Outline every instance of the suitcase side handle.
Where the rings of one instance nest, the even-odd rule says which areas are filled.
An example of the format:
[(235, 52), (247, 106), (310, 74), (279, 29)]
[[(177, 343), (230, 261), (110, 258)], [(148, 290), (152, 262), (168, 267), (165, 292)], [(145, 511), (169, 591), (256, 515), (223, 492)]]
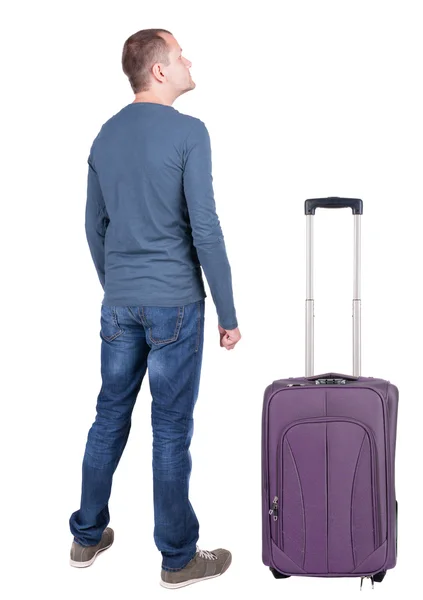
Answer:
[(363, 215), (363, 201), (359, 199), (332, 197), (327, 198), (313, 199), (309, 199), (305, 201), (305, 215), (314, 215), (316, 208), (326, 208), (330, 209), (337, 208), (351, 208), (354, 215)]

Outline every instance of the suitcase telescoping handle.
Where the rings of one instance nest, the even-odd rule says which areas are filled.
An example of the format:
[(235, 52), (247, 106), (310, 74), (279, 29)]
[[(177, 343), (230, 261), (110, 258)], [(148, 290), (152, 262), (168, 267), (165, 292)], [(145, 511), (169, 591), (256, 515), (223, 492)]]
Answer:
[(353, 304), (352, 309), (353, 331), (353, 377), (359, 377), (361, 373), (361, 216), (363, 212), (363, 203), (361, 199), (330, 197), (329, 198), (311, 199), (305, 200), (305, 212), (307, 224), (307, 233), (306, 238), (307, 242), (306, 255), (307, 264), (306, 271), (306, 342), (305, 371), (306, 377), (314, 376), (314, 292), (313, 288), (314, 254), (313, 219), (316, 208), (351, 208), (354, 219), (354, 253), (353, 276)]

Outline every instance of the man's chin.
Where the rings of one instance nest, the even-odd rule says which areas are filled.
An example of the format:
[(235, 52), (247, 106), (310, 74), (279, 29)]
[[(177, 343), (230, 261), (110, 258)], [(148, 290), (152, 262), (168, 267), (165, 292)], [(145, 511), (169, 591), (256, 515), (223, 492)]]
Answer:
[(182, 95), (194, 89), (195, 89), (196, 85), (194, 81), (191, 81), (189, 85), (181, 91), (179, 95)]

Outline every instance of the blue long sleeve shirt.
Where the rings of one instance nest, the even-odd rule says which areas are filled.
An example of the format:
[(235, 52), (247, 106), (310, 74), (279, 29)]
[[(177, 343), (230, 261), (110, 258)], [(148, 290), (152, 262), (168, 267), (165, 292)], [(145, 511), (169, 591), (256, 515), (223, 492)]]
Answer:
[(85, 230), (90, 251), (104, 293), (103, 304), (123, 306), (174, 306), (187, 304), (206, 297), (201, 268), (206, 276), (218, 316), (218, 322), (225, 330), (238, 327), (233, 295), (231, 270), (214, 199), (210, 139), (206, 126), (201, 120), (181, 113), (171, 106), (154, 103), (139, 102), (127, 105), (103, 124), (91, 147), (88, 160), (87, 200), (85, 218)]

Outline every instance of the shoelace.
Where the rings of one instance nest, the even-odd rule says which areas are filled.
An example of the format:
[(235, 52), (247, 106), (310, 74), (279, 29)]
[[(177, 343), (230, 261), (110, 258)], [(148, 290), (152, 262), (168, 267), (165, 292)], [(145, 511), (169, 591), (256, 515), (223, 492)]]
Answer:
[(217, 559), (217, 556), (213, 553), (212, 552), (200, 549), (197, 544), (196, 548), (198, 553), (200, 557), (205, 558), (210, 560), (214, 560)]

